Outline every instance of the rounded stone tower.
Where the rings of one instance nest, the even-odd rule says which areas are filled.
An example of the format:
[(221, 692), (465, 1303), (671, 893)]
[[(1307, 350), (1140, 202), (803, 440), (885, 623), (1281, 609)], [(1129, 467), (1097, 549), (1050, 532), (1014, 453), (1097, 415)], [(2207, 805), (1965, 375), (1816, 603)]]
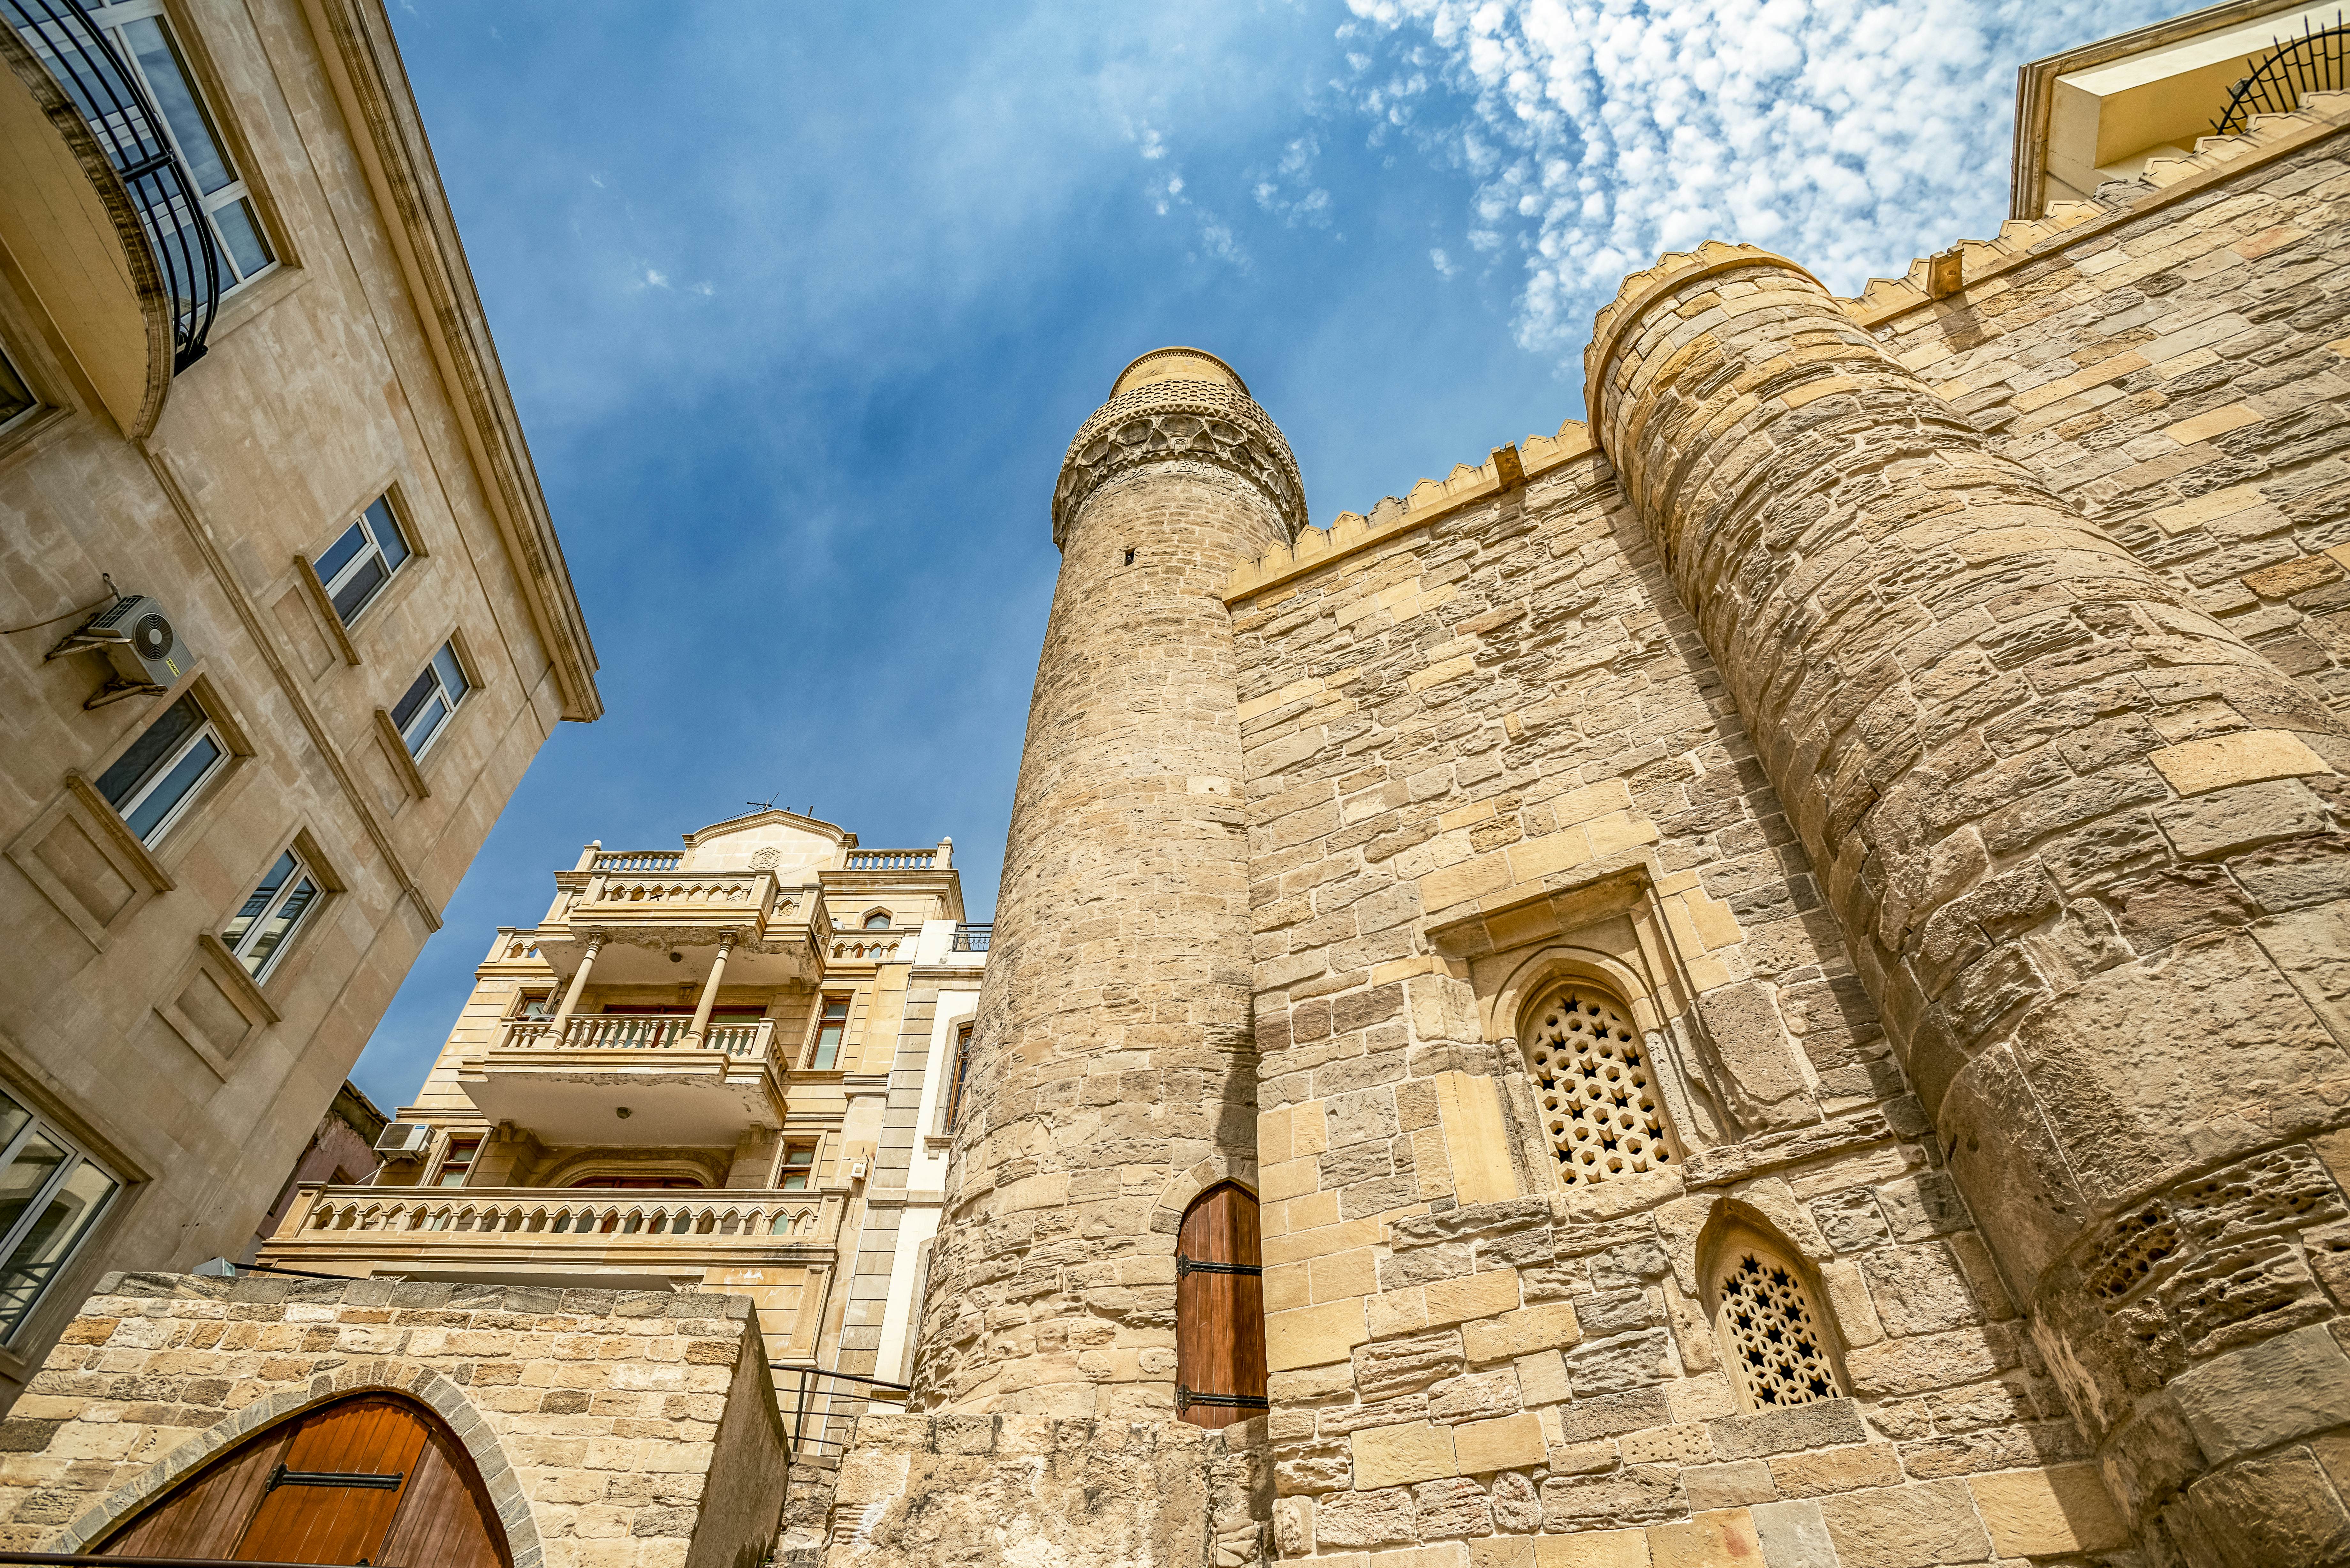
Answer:
[(1195, 348), (1160, 348), (1132, 362), (1070, 444), (1053, 501), (1054, 538), (1064, 555), (1032, 700), (991, 952), (928, 1288), (915, 1400), (942, 1411), (1108, 1418), (1158, 1417), (1174, 1413), (1175, 1232), (1189, 1198), (1228, 1176), (1253, 1185), (1255, 1083), (1234, 641), (1221, 590), (1233, 567), (1294, 538), (1305, 521), (1302, 483), (1283, 435), (1228, 365)]

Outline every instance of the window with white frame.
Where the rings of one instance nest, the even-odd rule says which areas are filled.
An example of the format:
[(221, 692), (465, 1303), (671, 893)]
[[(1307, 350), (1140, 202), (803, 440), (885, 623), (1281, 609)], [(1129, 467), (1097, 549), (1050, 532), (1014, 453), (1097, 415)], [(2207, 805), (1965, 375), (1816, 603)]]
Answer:
[(142, 844), (152, 845), (178, 820), (206, 782), (222, 769), (230, 754), (228, 744), (198, 699), (192, 692), (169, 706), (96, 781), (96, 787)]
[(222, 940), (256, 981), (267, 978), (304, 920), (323, 899), (319, 881), (295, 849), (288, 849), (277, 859), (222, 935)]
[(380, 497), (314, 562), (314, 568), (341, 623), (350, 626), (413, 554), (386, 497)]
[(9, 1096), (0, 1092), (0, 1339), (13, 1335), (22, 1325), (49, 1284), (63, 1272), (121, 1186), (118, 1179), (61, 1131), (39, 1118)]
[(421, 757), (472, 688), (452, 643), (442, 644), (392, 711), (393, 721), (412, 756)]
[[(248, 189), (217, 130), (217, 121), (204, 103), (160, 0), (81, 0), (93, 22), (100, 27), (143, 86), (161, 115), (162, 129), (189, 173), (203, 213), (203, 231), (222, 265), (224, 294), (274, 268), (276, 259), (263, 231)], [(182, 213), (148, 213), (148, 222), (174, 227), (188, 221)], [(84, 115), (92, 114), (92, 104), (80, 103)], [(61, 76), (72, 91), (73, 73)]]
[(40, 402), (5, 352), (0, 352), (0, 431), (4, 431), (37, 410)]

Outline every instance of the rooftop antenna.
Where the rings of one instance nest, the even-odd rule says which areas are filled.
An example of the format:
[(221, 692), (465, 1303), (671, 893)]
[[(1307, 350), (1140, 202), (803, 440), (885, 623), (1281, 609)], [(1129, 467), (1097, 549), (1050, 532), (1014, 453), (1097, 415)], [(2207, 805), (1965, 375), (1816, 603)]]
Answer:
[(775, 799), (771, 797), (766, 801), (747, 801), (747, 805), (757, 810), (765, 811), (775, 809)]

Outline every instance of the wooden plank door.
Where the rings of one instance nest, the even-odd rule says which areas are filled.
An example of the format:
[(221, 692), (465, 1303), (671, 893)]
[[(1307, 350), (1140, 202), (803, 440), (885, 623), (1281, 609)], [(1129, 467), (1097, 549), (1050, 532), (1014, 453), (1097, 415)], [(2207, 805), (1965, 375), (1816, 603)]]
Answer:
[(1252, 1193), (1229, 1181), (1211, 1189), (1195, 1200), (1181, 1222), (1177, 1251), (1177, 1412), (1180, 1418), (1204, 1427), (1221, 1427), (1266, 1410), (1266, 1374), (1258, 1203)]
[(325, 1407), (302, 1423), (285, 1456), (283, 1470), (255, 1512), (234, 1555), (237, 1560), (329, 1564), (374, 1563), (426, 1438), (425, 1424), (412, 1407), (388, 1397), (364, 1397)]
[(288, 1418), (234, 1449), (143, 1511), (96, 1552), (107, 1555), (139, 1555), (400, 1568), (510, 1568), (504, 1531), (469, 1456), (438, 1417), (397, 1395), (353, 1396)]

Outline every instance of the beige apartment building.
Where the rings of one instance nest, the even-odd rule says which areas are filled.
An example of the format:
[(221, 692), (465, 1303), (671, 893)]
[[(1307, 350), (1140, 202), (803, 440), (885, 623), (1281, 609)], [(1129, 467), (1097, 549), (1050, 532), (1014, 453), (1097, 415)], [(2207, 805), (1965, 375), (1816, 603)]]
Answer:
[[(951, 839), (916, 849), (865, 849), (841, 827), (785, 810), (765, 810), (687, 834), (679, 850), (610, 850), (590, 843), (572, 867), (555, 872), (552, 903), (535, 926), (500, 928), (440, 1058), (380, 1145), (390, 1162), (371, 1185), (297, 1184), (284, 1220), (257, 1259), (269, 1267), (368, 1278), (629, 1291), (723, 1293), (750, 1299), (799, 1444), (798, 1480), (816, 1485), (839, 1449), (839, 1424), (872, 1392), (901, 1401), (939, 1211), (962, 1056), (987, 958), (988, 928), (966, 923)], [(821, 1493), (810, 1490), (809, 1540), (821, 1518)]]
[(241, 1256), (511, 791), (557, 721), (597, 718), (596, 659), (383, 10), (377, 0), (0, 0), (0, 1403), (14, 1397), (99, 1274)]

